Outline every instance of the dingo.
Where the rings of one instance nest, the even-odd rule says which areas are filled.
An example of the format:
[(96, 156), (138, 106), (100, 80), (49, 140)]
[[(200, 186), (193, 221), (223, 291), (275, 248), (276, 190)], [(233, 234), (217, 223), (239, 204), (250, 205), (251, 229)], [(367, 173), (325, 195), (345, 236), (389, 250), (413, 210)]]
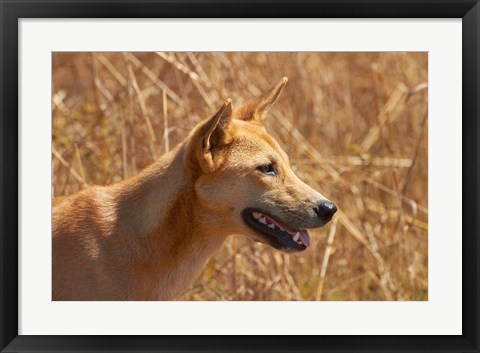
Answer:
[(290, 252), (306, 250), (311, 240), (306, 229), (323, 226), (331, 219), (336, 210), (336, 206), (300, 180), (291, 170), (288, 157), (264, 127), (262, 121), (269, 109), (279, 96), (288, 79), (284, 78), (268, 92), (249, 101), (237, 109), (233, 109), (231, 100), (227, 100), (212, 117), (198, 124), (186, 139), (174, 149), (134, 177), (110, 186), (96, 186), (85, 189), (73, 195), (53, 199), (52, 225), (53, 229), (53, 300), (172, 300), (184, 292), (199, 273), (208, 259), (219, 249), (230, 234), (242, 234), (280, 250)]

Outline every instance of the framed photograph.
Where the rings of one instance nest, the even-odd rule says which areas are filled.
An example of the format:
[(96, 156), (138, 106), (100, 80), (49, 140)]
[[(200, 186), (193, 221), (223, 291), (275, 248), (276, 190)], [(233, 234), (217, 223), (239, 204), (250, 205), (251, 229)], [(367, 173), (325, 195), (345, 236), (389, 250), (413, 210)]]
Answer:
[(479, 352), (478, 174), (480, 6), (477, 1), (321, 1), (176, 1), (42, 1), (1, 1), (1, 217), (1, 314), (0, 347), (2, 352), (178, 352), (215, 351), (350, 352)]

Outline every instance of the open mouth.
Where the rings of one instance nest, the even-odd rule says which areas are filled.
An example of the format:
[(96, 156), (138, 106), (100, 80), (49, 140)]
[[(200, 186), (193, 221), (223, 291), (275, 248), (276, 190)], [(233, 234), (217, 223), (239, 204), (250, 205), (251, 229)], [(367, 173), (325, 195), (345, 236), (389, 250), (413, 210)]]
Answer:
[(257, 210), (249, 209), (243, 211), (243, 218), (248, 225), (262, 235), (269, 244), (278, 249), (285, 251), (301, 251), (306, 249), (310, 243), (310, 237), (307, 230), (294, 228), (283, 223), (264, 213)]

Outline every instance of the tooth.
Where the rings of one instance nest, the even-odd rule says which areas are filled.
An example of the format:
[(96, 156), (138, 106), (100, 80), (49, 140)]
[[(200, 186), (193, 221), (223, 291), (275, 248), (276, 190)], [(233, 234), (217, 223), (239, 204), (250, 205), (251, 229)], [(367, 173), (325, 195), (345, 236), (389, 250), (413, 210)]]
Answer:
[(270, 228), (273, 229), (275, 229), (275, 225), (270, 223), (271, 224), (266, 225)]
[(259, 219), (261, 216), (261, 214), (257, 212), (253, 212), (252, 214), (255, 219)]
[(293, 240), (297, 242), (298, 242), (300, 237), (300, 233), (298, 232), (293, 236)]
[(261, 217), (259, 220), (259, 222), (263, 224), (267, 224), (266, 218), (265, 217)]
[(280, 226), (277, 227), (282, 231), (286, 231)]

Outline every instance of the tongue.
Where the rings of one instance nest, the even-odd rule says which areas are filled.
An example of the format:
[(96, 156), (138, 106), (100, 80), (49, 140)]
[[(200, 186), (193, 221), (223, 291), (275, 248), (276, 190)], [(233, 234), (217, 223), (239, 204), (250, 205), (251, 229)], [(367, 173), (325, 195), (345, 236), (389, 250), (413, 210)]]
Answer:
[(300, 237), (302, 242), (306, 247), (309, 246), (310, 242), (310, 237), (307, 231), (305, 230), (301, 230), (300, 233)]
[[(269, 223), (273, 223), (276, 225), (280, 228), (286, 230), (290, 235), (294, 236), (299, 230), (290, 227), (280, 223), (274, 220), (267, 216), (264, 216), (271, 222)], [(310, 242), (310, 237), (307, 231), (305, 230), (300, 230), (300, 238), (303, 244), (307, 247), (309, 246)]]

